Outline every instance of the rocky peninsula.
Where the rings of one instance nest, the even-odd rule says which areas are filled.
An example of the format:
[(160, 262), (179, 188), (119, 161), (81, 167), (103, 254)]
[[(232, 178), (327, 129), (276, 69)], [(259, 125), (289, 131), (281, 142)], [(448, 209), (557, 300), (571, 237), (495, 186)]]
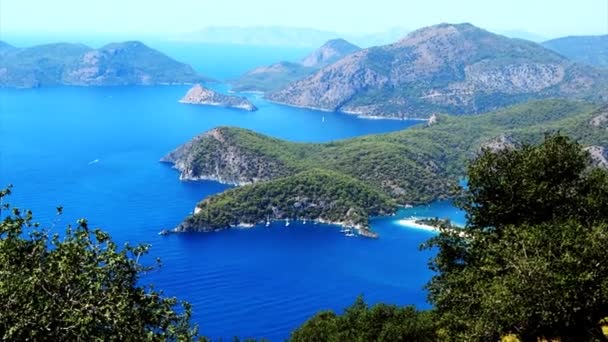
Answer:
[(434, 200), (448, 198), (457, 194), (456, 186), (466, 169), (467, 161), (474, 157), (482, 146), (488, 146), (506, 137), (515, 144), (540, 142), (548, 126), (579, 140), (583, 146), (604, 146), (606, 132), (603, 124), (596, 123), (607, 109), (577, 101), (545, 100), (536, 101), (473, 117), (454, 117), (438, 114), (436, 123), (430, 126), (423, 124), (398, 132), (360, 137), (327, 143), (295, 143), (274, 138), (241, 128), (218, 127), (200, 135), (169, 153), (161, 161), (170, 163), (181, 172), (180, 178), (186, 180), (211, 179), (238, 185), (222, 193), (206, 198), (198, 204), (193, 214), (187, 217), (173, 232), (209, 232), (282, 220), (305, 220), (336, 224), (353, 229), (363, 236), (376, 237), (369, 224), (369, 217), (394, 214), (400, 205), (427, 203)]
[(229, 108), (239, 109), (247, 111), (255, 111), (258, 109), (249, 100), (243, 97), (222, 94), (204, 87), (200, 84), (195, 84), (179, 102), (189, 104), (219, 106)]

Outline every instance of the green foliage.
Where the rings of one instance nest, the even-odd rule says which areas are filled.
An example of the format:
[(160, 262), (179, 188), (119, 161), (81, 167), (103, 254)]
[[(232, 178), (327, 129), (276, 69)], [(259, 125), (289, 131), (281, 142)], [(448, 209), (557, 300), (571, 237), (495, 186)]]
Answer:
[(555, 136), (545, 140), (543, 144), (536, 146), (527, 145), (515, 150), (503, 150), (492, 153), (485, 153), (469, 167), (468, 176), (469, 190), (462, 207), (468, 212), (469, 228), (488, 229), (499, 229), (505, 225), (533, 224), (572, 218), (589, 223), (608, 219), (608, 211), (601, 212), (608, 207), (608, 188), (602, 188), (600, 178), (606, 173), (601, 171), (585, 172), (588, 167), (589, 156), (580, 145), (563, 136)]
[[(374, 190), (391, 198), (399, 204), (422, 203), (455, 196), (457, 180), (465, 176), (467, 163), (479, 153), (481, 147), (501, 137), (512, 140), (514, 145), (540, 142), (546, 132), (561, 130), (584, 143), (603, 145), (608, 144), (608, 136), (603, 128), (590, 126), (589, 121), (597, 113), (594, 106), (585, 103), (556, 100), (546, 100), (513, 106), (503, 110), (476, 116), (466, 117), (439, 116), (437, 123), (429, 127), (422, 125), (393, 133), (367, 136), (322, 144), (314, 143), (294, 143), (265, 136), (245, 129), (226, 127), (218, 128), (222, 139), (208, 137), (197, 141), (191, 156), (194, 161), (190, 167), (197, 174), (216, 174), (218, 169), (229, 178), (268, 181), (289, 177), (287, 181), (264, 185), (260, 182), (255, 186), (261, 189), (273, 189), (273, 193), (256, 191), (256, 196), (250, 196), (251, 188), (246, 187), (229, 190), (226, 195), (212, 196), (209, 201), (211, 212), (218, 212), (213, 219), (196, 219), (198, 223), (213, 222), (212, 227), (219, 228), (219, 223), (238, 222), (254, 223), (264, 219), (269, 213), (270, 203), (277, 200), (274, 193), (280, 194), (282, 199), (295, 198), (302, 194), (290, 193), (295, 188), (287, 185), (298, 183), (297, 178), (311, 170), (326, 170), (366, 184)], [(237, 168), (228, 168), (217, 162), (226, 152), (241, 158)], [(346, 202), (343, 189), (331, 188), (335, 193), (325, 192), (325, 200)], [(364, 209), (356, 210), (361, 215), (366, 214)]]
[(190, 217), (182, 224), (185, 230), (193, 230), (187, 227), (205, 230), (227, 227), (241, 223), (252, 224), (263, 222), (268, 219), (320, 219), (368, 228), (368, 217), (390, 213), (397, 209), (394, 201), (365, 184), (350, 177), (331, 171), (314, 169), (302, 173), (258, 184), (249, 185), (227, 191), (219, 195), (210, 197), (197, 205), (201, 213)]
[[(139, 264), (139, 259), (148, 252), (149, 245), (125, 246), (120, 248), (113, 242), (108, 234), (98, 229), (91, 229), (83, 218), (74, 226), (68, 226), (64, 235), (50, 234), (54, 227), (44, 228), (33, 222), (32, 213), (3, 204), (4, 214), (0, 227), (0, 318), (0, 339), (15, 341), (82, 341), (148, 341), (193, 340), (198, 334), (190, 325), (191, 308), (188, 303), (165, 297), (161, 293), (138, 284), (141, 275), (152, 268)], [(10, 189), (0, 192), (0, 202), (10, 193)], [(57, 208), (59, 216), (63, 208)]]
[(352, 306), (346, 309), (343, 315), (337, 315), (330, 311), (320, 312), (292, 333), (290, 341), (295, 342), (314, 342), (321, 341), (336, 342), (340, 341), (353, 342), (384, 341), (388, 342), (397, 341), (416, 341), (421, 342), (437, 340), (437, 325), (432, 311), (421, 312), (410, 306), (406, 307), (398, 307), (393, 305), (379, 304), (368, 307), (360, 296)]
[(608, 255), (605, 251), (608, 244), (608, 171), (590, 168), (589, 157), (578, 144), (563, 136), (548, 136), (542, 144), (494, 152), (486, 150), (468, 168), (469, 188), (462, 204), (468, 215), (469, 224), (462, 234), (447, 229), (427, 244), (440, 250), (430, 265), (437, 274), (428, 285), (429, 297), (436, 307), (441, 323), (454, 341), (496, 341), (502, 336), (513, 333), (525, 341), (532, 341), (538, 338), (556, 338), (562, 341), (588, 341), (605, 340), (598, 322), (608, 315)]
[(426, 225), (440, 229), (446, 230), (451, 229), (459, 229), (458, 227), (452, 224), (450, 219), (449, 218), (441, 219), (437, 217), (433, 218), (427, 218), (416, 220), (415, 223)]

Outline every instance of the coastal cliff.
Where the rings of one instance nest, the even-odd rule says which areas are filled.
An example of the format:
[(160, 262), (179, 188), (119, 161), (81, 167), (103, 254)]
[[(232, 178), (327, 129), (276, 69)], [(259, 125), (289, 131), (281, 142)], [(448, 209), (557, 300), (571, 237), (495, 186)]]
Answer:
[(195, 84), (179, 102), (189, 104), (219, 106), (229, 108), (239, 109), (247, 111), (256, 111), (257, 109), (250, 101), (243, 97), (234, 96), (221, 94), (212, 90), (205, 88), (199, 84)]
[(268, 143), (270, 139), (249, 131), (234, 130), (220, 127), (216, 128), (196, 137), (187, 143), (177, 148), (162, 158), (161, 162), (171, 163), (175, 169), (180, 170), (180, 180), (213, 180), (234, 185), (241, 185), (268, 180), (289, 174), (295, 169), (286, 165), (283, 161), (269, 154), (263, 154), (256, 151), (256, 143)]

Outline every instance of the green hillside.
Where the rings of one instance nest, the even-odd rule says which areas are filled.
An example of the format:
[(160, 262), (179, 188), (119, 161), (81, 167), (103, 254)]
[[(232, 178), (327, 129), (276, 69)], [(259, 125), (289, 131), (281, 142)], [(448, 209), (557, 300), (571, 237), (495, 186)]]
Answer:
[[(185, 179), (217, 179), (236, 184), (252, 183), (209, 198), (198, 205), (204, 213), (188, 218), (180, 230), (206, 230), (230, 227), (240, 223), (251, 224), (270, 219), (296, 218), (300, 216), (312, 219), (318, 218), (368, 227), (367, 214), (392, 213), (396, 207), (389, 204), (383, 195), (399, 204), (421, 203), (454, 196), (458, 180), (464, 176), (467, 162), (475, 157), (482, 148), (501, 149), (541, 141), (546, 133), (559, 131), (576, 139), (586, 146), (608, 146), (608, 134), (605, 127), (591, 124), (592, 119), (605, 114), (606, 108), (600, 110), (590, 104), (560, 100), (544, 100), (513, 106), (496, 112), (467, 117), (438, 116), (433, 125), (424, 124), (394, 133), (367, 136), (322, 144), (294, 143), (272, 138), (242, 128), (220, 127), (204, 134), (169, 154), (164, 160), (175, 164)], [(283, 203), (294, 203), (303, 198), (307, 199), (307, 205), (322, 207), (320, 211), (300, 211), (286, 207)], [(315, 191), (322, 185), (327, 186), (322, 195)], [(356, 219), (350, 219), (352, 213), (356, 213)]]

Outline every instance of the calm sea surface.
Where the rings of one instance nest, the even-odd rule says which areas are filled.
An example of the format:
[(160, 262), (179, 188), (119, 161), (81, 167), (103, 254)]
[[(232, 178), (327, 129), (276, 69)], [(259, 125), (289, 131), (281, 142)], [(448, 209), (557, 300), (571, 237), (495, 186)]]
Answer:
[[(288, 228), (276, 223), (269, 229), (233, 230), (218, 233), (158, 236), (159, 230), (176, 226), (202, 198), (224, 190), (227, 186), (213, 182), (180, 182), (176, 171), (157, 161), (165, 154), (194, 136), (216, 126), (225, 125), (244, 127), (272, 136), (299, 142), (322, 142), (368, 134), (401, 130), (417, 123), (413, 121), (365, 120), (346, 115), (291, 108), (269, 103), (256, 96), (247, 95), (260, 110), (253, 113), (210, 107), (178, 104), (177, 100), (188, 90), (185, 86), (159, 87), (72, 88), (68, 87), (25, 90), (0, 90), (0, 185), (14, 184), (13, 205), (34, 210), (36, 220), (46, 225), (53, 221), (55, 206), (64, 205), (63, 225), (85, 216), (92, 225), (102, 227), (120, 242), (152, 243), (151, 256), (161, 258), (164, 266), (142, 280), (164, 290), (166, 294), (190, 301), (194, 306), (194, 318), (204, 335), (214, 338), (249, 337), (265, 337), (275, 341), (284, 340), (292, 330), (317, 311), (324, 309), (340, 311), (362, 293), (369, 303), (386, 302), (428, 307), (422, 287), (431, 276), (426, 263), (431, 254), (418, 248), (433, 233), (400, 226), (397, 219), (411, 215), (450, 217), (461, 224), (464, 216), (447, 202), (434, 203), (429, 206), (403, 210), (397, 217), (373, 219), (372, 227), (382, 236), (377, 240), (344, 237), (336, 227), (297, 223)], [(231, 52), (231, 64), (221, 63), (215, 51), (217, 63), (214, 70), (204, 70), (211, 78), (228, 79), (248, 69), (248, 63), (234, 65), (236, 58)], [(205, 51), (187, 52), (173, 47), (177, 56), (203, 70)], [(270, 55), (255, 61), (267, 63), (281, 56)], [(228, 86), (219, 84), (216, 88), (225, 92)]]

